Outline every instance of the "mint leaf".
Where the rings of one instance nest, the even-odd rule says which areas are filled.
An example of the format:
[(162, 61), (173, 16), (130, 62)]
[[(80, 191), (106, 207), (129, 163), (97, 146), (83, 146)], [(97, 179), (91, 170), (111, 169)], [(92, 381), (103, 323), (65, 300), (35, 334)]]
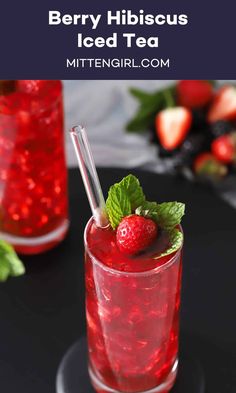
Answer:
[(126, 129), (129, 132), (140, 132), (145, 131), (152, 126), (153, 126), (157, 113), (166, 107), (166, 95), (169, 95), (172, 99), (173, 102), (175, 102), (175, 86), (173, 85), (167, 88), (150, 93), (146, 93), (142, 90), (131, 88), (130, 92), (133, 96), (139, 100), (140, 105), (136, 114), (132, 120), (127, 124)]
[(16, 277), (24, 274), (25, 272), (25, 268), (22, 262), (18, 257), (16, 253), (15, 252), (11, 254), (8, 254), (7, 257), (9, 262), (10, 268), (10, 275), (14, 277)]
[(113, 229), (114, 229), (118, 226), (122, 219), (124, 217), (134, 212), (136, 208), (144, 203), (145, 197), (141, 186), (138, 179), (131, 174), (123, 178), (121, 182), (111, 186), (109, 191), (108, 196), (106, 203), (106, 208), (110, 223)]
[(157, 204), (157, 219), (160, 226), (164, 229), (169, 230), (175, 227), (180, 223), (185, 211), (185, 206), (183, 203), (177, 202), (163, 202), (165, 203)]
[(136, 209), (135, 213), (142, 216), (150, 218), (157, 222), (160, 227), (167, 230), (174, 228), (176, 225), (180, 224), (182, 218), (184, 214), (185, 206), (183, 203), (177, 202), (167, 202), (159, 204), (155, 202), (150, 202), (146, 201)]
[(146, 101), (141, 105), (133, 119), (127, 124), (126, 129), (129, 132), (140, 132), (145, 131), (153, 125), (157, 112), (159, 111), (162, 106), (161, 104), (163, 100), (162, 95), (160, 95), (149, 101)]
[(13, 247), (9, 244), (2, 240), (0, 240), (0, 281), (5, 281), (8, 277), (9, 276), (19, 276), (25, 273), (25, 269), (23, 264), (19, 258), (18, 257)]
[(169, 235), (170, 247), (166, 250), (160, 255), (154, 258), (155, 259), (157, 259), (170, 254), (178, 250), (182, 246), (183, 242), (183, 233), (179, 230), (175, 228), (169, 232)]
[(140, 101), (141, 103), (147, 101), (145, 100), (149, 100), (151, 95), (153, 95), (149, 93), (137, 88), (130, 88), (129, 91), (131, 95), (132, 95)]
[(170, 202), (158, 204), (155, 202), (150, 202), (145, 200), (145, 196), (139, 181), (136, 177), (131, 174), (122, 179), (120, 183), (117, 183), (110, 187), (106, 204), (106, 209), (110, 223), (113, 229), (117, 229), (116, 228), (124, 217), (134, 213), (146, 217), (153, 219), (163, 229), (168, 231), (176, 227), (181, 221), (182, 217), (184, 214), (185, 206), (183, 203), (175, 202)]
[(145, 201), (144, 203), (135, 210), (135, 212), (137, 215), (141, 215), (145, 217), (153, 219), (155, 221), (159, 220), (158, 219), (158, 215), (157, 212), (158, 208), (158, 204), (155, 202), (151, 202)]
[(131, 214), (132, 210), (131, 209), (131, 204), (127, 193), (124, 187), (119, 184), (121, 183), (117, 183), (110, 187), (107, 200), (106, 203), (106, 209), (109, 219), (111, 225), (114, 230), (117, 226), (118, 226), (122, 219), (124, 217)]
[(139, 206), (143, 204), (145, 200), (145, 197), (141, 186), (139, 180), (133, 175), (131, 174), (122, 179), (122, 181), (118, 184), (124, 188), (131, 204), (131, 210), (133, 211)]
[(2, 282), (6, 281), (8, 277), (10, 274), (10, 270), (9, 263), (6, 259), (2, 258), (0, 260), (0, 282)]
[(208, 83), (214, 87), (215, 87), (215, 86), (217, 82), (216, 80), (207, 80)]

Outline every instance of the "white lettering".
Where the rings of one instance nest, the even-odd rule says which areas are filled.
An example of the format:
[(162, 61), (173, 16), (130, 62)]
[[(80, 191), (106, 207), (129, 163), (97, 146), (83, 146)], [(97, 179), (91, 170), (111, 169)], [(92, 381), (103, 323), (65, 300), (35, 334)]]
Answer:
[(49, 25), (57, 25), (61, 23), (61, 17), (60, 19), (61, 13), (58, 11), (49, 11)]
[(105, 46), (112, 48), (113, 47), (117, 47), (117, 33), (113, 33), (113, 35), (107, 38), (99, 37), (94, 38), (92, 37), (84, 37), (82, 33), (78, 33), (78, 37), (77, 44), (79, 48), (84, 47), (90, 48), (91, 47), (95, 46), (99, 48), (101, 48)]

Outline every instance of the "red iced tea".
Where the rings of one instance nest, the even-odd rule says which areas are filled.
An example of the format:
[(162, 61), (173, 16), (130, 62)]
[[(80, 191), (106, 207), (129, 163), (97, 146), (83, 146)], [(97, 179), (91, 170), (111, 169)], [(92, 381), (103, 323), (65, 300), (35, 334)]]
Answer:
[(177, 370), (179, 318), (181, 280), (182, 253), (181, 249), (167, 256), (157, 259), (153, 258), (167, 248), (168, 239), (165, 233), (159, 234), (158, 238), (152, 246), (139, 256), (126, 256), (117, 248), (115, 231), (110, 228), (103, 229), (97, 228), (92, 220), (88, 223), (85, 233), (86, 255), (86, 300), (87, 330), (89, 354), (89, 369), (92, 382), (97, 391), (110, 392), (114, 391), (127, 392), (141, 392), (153, 389), (157, 392), (165, 393), (170, 390), (174, 382)]
[(51, 247), (63, 238), (68, 227), (67, 212), (67, 177), (64, 150), (63, 119), (62, 86), (60, 81), (17, 81), (11, 91), (0, 95), (0, 236), (15, 245), (17, 251), (28, 253), (36, 253)]

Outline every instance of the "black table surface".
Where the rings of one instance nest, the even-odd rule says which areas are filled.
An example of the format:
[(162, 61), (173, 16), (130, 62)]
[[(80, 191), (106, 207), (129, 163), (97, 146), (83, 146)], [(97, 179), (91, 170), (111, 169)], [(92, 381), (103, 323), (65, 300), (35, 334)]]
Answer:
[[(56, 248), (44, 254), (33, 256), (23, 256), (27, 271), (25, 276), (13, 279), (0, 285), (0, 392), (9, 393), (21, 392), (26, 393), (55, 393), (55, 379), (57, 368), (64, 353), (72, 343), (85, 333), (83, 262), (83, 230), (90, 213), (82, 182), (77, 170), (69, 170), (70, 210), (71, 223), (69, 233), (65, 241)], [(201, 361), (206, 377), (206, 393), (236, 393), (236, 260), (235, 256), (236, 242), (236, 211), (201, 186), (191, 184), (184, 180), (142, 172), (133, 172), (139, 176), (149, 200), (177, 200), (184, 201), (188, 207), (184, 221), (185, 241), (181, 320), (181, 337), (190, 352)], [(117, 169), (99, 169), (103, 189), (106, 192), (110, 184), (121, 179), (128, 171)]]

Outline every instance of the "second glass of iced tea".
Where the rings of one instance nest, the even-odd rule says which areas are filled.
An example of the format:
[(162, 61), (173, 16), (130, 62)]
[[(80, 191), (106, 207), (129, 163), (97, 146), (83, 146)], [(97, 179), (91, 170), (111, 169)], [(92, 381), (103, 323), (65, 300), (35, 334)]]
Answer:
[(171, 254), (155, 260), (153, 256), (166, 248), (166, 240), (164, 236), (159, 237), (148, 252), (136, 257), (128, 257), (121, 253), (116, 245), (115, 232), (110, 228), (98, 228), (92, 219), (88, 222), (85, 232), (86, 304), (88, 348), (89, 352), (89, 372), (92, 383), (97, 392), (140, 392), (149, 391), (161, 393), (169, 392), (174, 383), (177, 371), (178, 361), (179, 316), (182, 261), (182, 248)]
[(13, 245), (18, 252), (28, 254), (35, 254), (48, 250), (60, 242), (66, 235), (69, 223), (68, 218), (67, 175), (64, 147), (63, 104), (62, 83), (58, 80), (47, 81), (35, 80), (23, 80), (6, 82), (10, 90), (5, 93), (0, 91), (0, 237)]

